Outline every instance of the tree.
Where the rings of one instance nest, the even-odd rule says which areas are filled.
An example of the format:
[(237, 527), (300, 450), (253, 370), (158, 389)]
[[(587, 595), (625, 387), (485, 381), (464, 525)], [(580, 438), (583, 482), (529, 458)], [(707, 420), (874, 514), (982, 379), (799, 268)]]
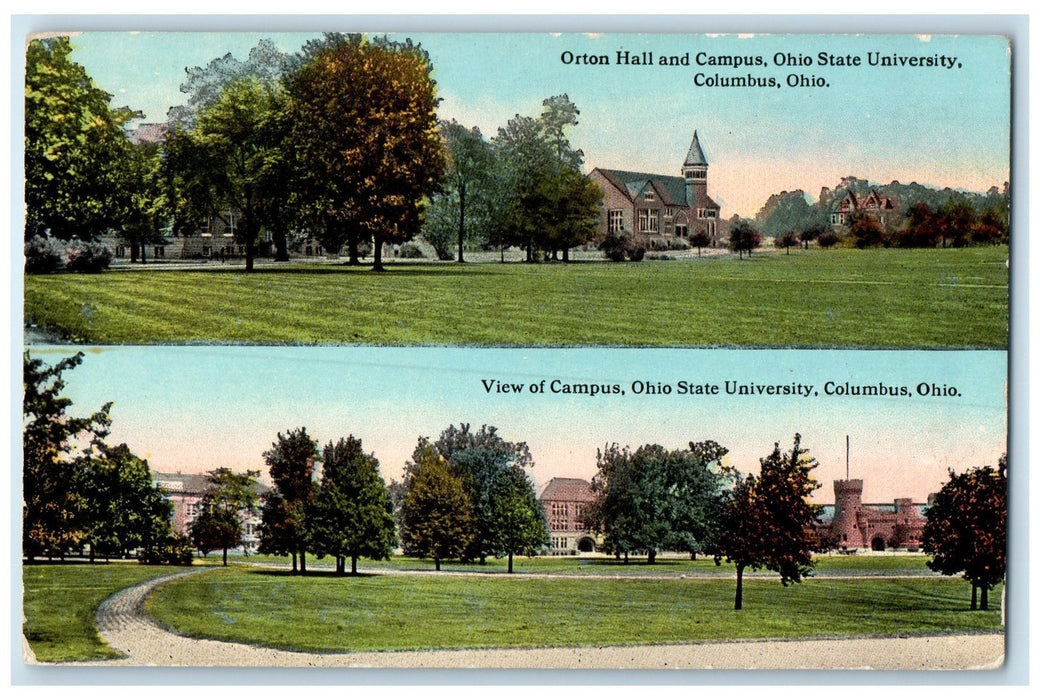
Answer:
[(396, 42), (385, 38), (367, 39), (359, 35), (326, 35), (322, 41), (309, 43), (286, 80), (292, 143), (297, 162), (296, 203), (312, 228), (330, 230), (349, 243), (351, 262), (357, 262), (357, 244), (362, 240), (374, 240), (374, 270), (382, 271), (381, 254), (383, 243), (405, 241), (419, 231), (425, 199), (434, 193), (445, 167), (444, 147), (437, 130), (436, 107), (438, 102), (428, 53), (410, 40)]
[[(960, 575), (972, 585), (970, 610), (988, 610), (988, 590), (1003, 580), (1006, 569), (1007, 519), (1006, 454), (999, 459), (998, 467), (976, 467), (958, 475), (951, 470), (949, 480), (943, 486), (925, 513), (926, 521), (922, 542), (923, 550), (933, 557), (928, 563), (929, 568), (945, 575)], [(976, 601), (981, 588), (981, 601)]]
[(781, 453), (778, 442), (771, 454), (762, 460), (759, 478), (749, 475), (737, 480), (724, 506), (716, 562), (723, 559), (736, 565), (737, 579), (734, 610), (742, 610), (744, 570), (765, 568), (779, 574), (783, 586), (799, 582), (812, 571), (812, 552), (815, 542), (815, 525), (822, 507), (810, 503), (808, 499), (819, 484), (811, 474), (817, 463), (800, 445), (801, 436), (796, 433), (790, 453)]
[(707, 231), (700, 230), (691, 235), (689, 240), (692, 245), (697, 248), (698, 258), (701, 254), (701, 249), (710, 245), (711, 243), (711, 238), (707, 232)]
[(877, 219), (868, 213), (854, 212), (850, 214), (849, 233), (858, 249), (887, 245), (885, 233)]
[(799, 235), (799, 238), (803, 244), (805, 249), (807, 249), (810, 241), (819, 239), (825, 233), (830, 229), (829, 225), (823, 221), (818, 220), (805, 226)]
[(761, 245), (761, 236), (758, 231), (754, 228), (751, 222), (746, 220), (741, 220), (730, 229), (729, 240), (729, 249), (738, 253), (741, 260), (745, 251), (746, 251), (750, 257), (753, 250)]
[(262, 513), (261, 547), (269, 553), (292, 554), (292, 570), (296, 574), (298, 557), (300, 573), (306, 573), (306, 557), (307, 535), (306, 510), (314, 495), (313, 473), (314, 461), (318, 454), (316, 441), (307, 434), (306, 427), (288, 431), (285, 435), (278, 433), (276, 442), (263, 455), (277, 494), (268, 497), (269, 505), (265, 507)]
[(132, 550), (140, 548), (146, 550), (160, 548), (172, 534), (171, 524), (172, 506), (159, 487), (155, 486), (147, 462), (134, 455), (125, 443), (114, 447), (99, 443), (97, 453), (82, 457), (82, 494), (86, 508), (84, 543), (90, 545), (90, 560), (94, 560), (96, 554), (125, 556)]
[(688, 450), (669, 450), (659, 445), (644, 445), (634, 451), (613, 444), (597, 452), (597, 473), (592, 482), (592, 489), (596, 497), (587, 519), (594, 529), (604, 534), (606, 546), (618, 556), (647, 551), (649, 563), (654, 563), (657, 552), (665, 549), (689, 552), (693, 555), (710, 547), (718, 519), (724, 474), (720, 467), (722, 458), (729, 451), (713, 441), (691, 443)]
[[(494, 150), (477, 127), (467, 128), (453, 121), (441, 121), (440, 130), (447, 154), (447, 167), (443, 177), (442, 190), (433, 197), (424, 223), (424, 231), (442, 259), (450, 259), (450, 241), (457, 243), (457, 262), (464, 262), (464, 246), (468, 239), (478, 239), (473, 232), (475, 227), (484, 233), (479, 240), (486, 241), (494, 216), (497, 167)], [(467, 219), (470, 227), (467, 234)]]
[(335, 557), (337, 574), (344, 574), (346, 557), (351, 558), (351, 575), (357, 575), (357, 558), (386, 559), (397, 544), (390, 495), (379, 471), (379, 462), (373, 455), (364, 453), (360, 439), (351, 436), (325, 446), (323, 453), (323, 469), (321, 487), (308, 512), (308, 533), (312, 550), (320, 558), (327, 554)]
[(513, 558), (515, 554), (532, 556), (549, 544), (549, 531), (545, 513), (534, 492), (534, 485), (525, 471), (517, 466), (511, 466), (499, 474), (492, 489), (490, 519), (495, 549), (508, 556), (508, 573), (513, 573)]
[(72, 417), (68, 412), (73, 402), (62, 395), (65, 385), (62, 374), (82, 363), (83, 353), (78, 353), (49, 367), (26, 351), (23, 356), (23, 481), (22, 536), (23, 553), (31, 563), (38, 555), (60, 556), (80, 543), (85, 531), (84, 513), (86, 505), (78, 487), (82, 482), (79, 456), (83, 454), (84, 446), (98, 443), (108, 434), (110, 402), (90, 416)]
[(75, 238), (91, 240), (109, 229), (121, 227), (123, 210), (116, 201), (127, 183), (121, 175), (132, 152), (123, 128), (129, 120), (140, 115), (127, 108), (113, 109), (110, 105), (111, 95), (97, 87), (83, 67), (70, 59), (72, 47), (68, 37), (30, 40), (26, 55), (25, 114), (25, 193), (26, 215), (25, 240), (47, 233), (65, 241)]
[(790, 254), (790, 247), (799, 245), (799, 239), (798, 234), (793, 231), (788, 231), (781, 234), (774, 239), (774, 246), (778, 248), (785, 248), (788, 255)]
[(259, 471), (248, 471), (244, 473), (237, 473), (227, 468), (219, 468), (207, 474), (208, 488), (200, 505), (201, 511), (191, 527), (191, 535), (196, 547), (205, 553), (217, 549), (223, 549), (223, 565), (227, 566), (227, 551), (242, 544), (242, 515), (254, 511), (257, 500), (256, 484)]
[(462, 556), (472, 537), (473, 516), (469, 496), (462, 480), (455, 474), (446, 460), (429, 444), (422, 448), (410, 477), (407, 494), (402, 505), (403, 526), (401, 541), (406, 554), (433, 559), (438, 572), (442, 560)]

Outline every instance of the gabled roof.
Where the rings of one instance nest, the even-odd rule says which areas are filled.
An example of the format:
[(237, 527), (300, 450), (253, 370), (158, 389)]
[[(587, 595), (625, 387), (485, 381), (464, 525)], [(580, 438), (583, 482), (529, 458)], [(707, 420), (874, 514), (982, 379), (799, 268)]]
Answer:
[(683, 166), (708, 165), (706, 158), (700, 145), (696, 130), (695, 130), (692, 142)]
[(592, 492), (590, 483), (583, 479), (553, 477), (543, 490), (539, 500), (544, 501), (566, 501), (591, 502), (596, 499)]
[(686, 196), (686, 183), (682, 177), (630, 171), (612, 170), (596, 168), (609, 182), (621, 191), (628, 194), (629, 198), (633, 200), (651, 183), (661, 195), (665, 205), (676, 206), (682, 206), (687, 205)]

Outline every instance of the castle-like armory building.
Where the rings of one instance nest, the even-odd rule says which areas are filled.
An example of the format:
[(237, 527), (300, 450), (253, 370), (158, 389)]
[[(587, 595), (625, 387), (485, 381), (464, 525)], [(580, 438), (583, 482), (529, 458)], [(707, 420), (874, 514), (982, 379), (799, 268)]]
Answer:
[(719, 229), (719, 205), (707, 194), (708, 164), (695, 130), (691, 145), (681, 169), (681, 176), (596, 168), (588, 176), (602, 189), (604, 195), (601, 205), (599, 231), (601, 238), (607, 234), (634, 233), (650, 236), (667, 236), (686, 239), (697, 233), (707, 233), (712, 245), (716, 244), (721, 233)]

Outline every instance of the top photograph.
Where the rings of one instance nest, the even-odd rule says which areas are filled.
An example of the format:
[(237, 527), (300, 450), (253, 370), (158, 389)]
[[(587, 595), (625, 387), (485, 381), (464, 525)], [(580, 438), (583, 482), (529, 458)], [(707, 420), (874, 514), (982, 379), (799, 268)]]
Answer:
[(211, 344), (348, 346), (1007, 349), (1009, 341), (1009, 255), (1012, 224), (1012, 43), (1006, 36), (894, 34), (748, 34), (74, 32), (26, 36), (24, 74), (24, 345)]

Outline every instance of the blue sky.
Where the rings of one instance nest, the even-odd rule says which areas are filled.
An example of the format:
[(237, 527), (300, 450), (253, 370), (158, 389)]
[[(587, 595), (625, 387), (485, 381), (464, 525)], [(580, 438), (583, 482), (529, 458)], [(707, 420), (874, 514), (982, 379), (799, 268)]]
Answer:
[[(802, 188), (814, 199), (822, 186), (832, 187), (847, 174), (885, 183), (895, 180), (984, 191), (1009, 179), (1010, 138), (1010, 50), (1005, 38), (992, 36), (843, 35), (492, 34), (413, 34), (431, 54), (442, 103), (439, 115), (479, 127), (489, 137), (514, 114), (538, 115), (543, 98), (566, 92), (581, 110), (580, 124), (572, 130), (571, 142), (585, 151), (586, 166), (677, 173), (696, 128), (709, 161), (709, 192), (722, 204), (723, 216), (753, 215), (771, 193)], [(187, 66), (201, 65), (228, 52), (242, 59), (260, 38), (270, 38), (286, 51), (296, 51), (311, 34), (245, 33), (143, 33), (109, 32), (76, 35), (74, 56), (118, 103), (146, 111), (148, 120), (161, 121), (168, 107), (183, 101), (178, 89)], [(866, 66), (868, 52), (905, 57), (957, 57), (956, 69)], [(779, 88), (714, 88), (695, 85), (698, 74), (710, 78), (715, 75), (773, 77), (786, 86)], [(617, 51), (653, 52), (654, 58), (689, 55), (690, 66), (615, 66)], [(698, 56), (761, 56), (767, 66), (736, 69), (696, 64)], [(608, 55), (612, 66), (566, 65), (561, 55)], [(785, 81), (791, 72), (825, 80), (827, 88), (788, 88)], [(820, 55), (860, 57), (861, 67), (820, 66)], [(810, 58), (813, 65), (792, 67), (774, 65), (777, 52)]]
[[(831, 481), (845, 475), (845, 435), (851, 436), (851, 477), (866, 479), (866, 499), (885, 501), (904, 495), (922, 500), (945, 480), (947, 470), (994, 463), (1006, 446), (1004, 387), (1007, 368), (1005, 352), (945, 352), (712, 350), (360, 348), (354, 347), (108, 347), (89, 351), (82, 365), (64, 376), (78, 416), (113, 400), (113, 441), (126, 443), (157, 470), (199, 472), (219, 467), (262, 468), (262, 454), (279, 432), (302, 426), (322, 443), (353, 433), (379, 458), (386, 478), (398, 478), (420, 435), (435, 437), (451, 423), (494, 424), (507, 439), (528, 441), (536, 462), (535, 477), (542, 485), (554, 476), (592, 477), (597, 449), (610, 442), (636, 447), (649, 442), (680, 449), (692, 440), (714, 439), (730, 449), (734, 466), (752, 472), (777, 440), (787, 448), (796, 430), (819, 461), (820, 500), (831, 500)], [(827, 383), (906, 385), (914, 396), (902, 398), (860, 398), (824, 395)], [(726, 396), (725, 381), (745, 383), (812, 385), (819, 396)], [(626, 395), (588, 397), (550, 393), (553, 378), (566, 383), (617, 383)], [(719, 396), (678, 395), (678, 382), (721, 384)], [(923, 383), (958, 387), (957, 397), (917, 396), (916, 386)], [(672, 384), (671, 395), (634, 395), (632, 382)], [(483, 379), (524, 384), (522, 394), (486, 393)], [(68, 348), (35, 349), (49, 363), (71, 352)], [(546, 393), (532, 395), (529, 386), (546, 379)]]

